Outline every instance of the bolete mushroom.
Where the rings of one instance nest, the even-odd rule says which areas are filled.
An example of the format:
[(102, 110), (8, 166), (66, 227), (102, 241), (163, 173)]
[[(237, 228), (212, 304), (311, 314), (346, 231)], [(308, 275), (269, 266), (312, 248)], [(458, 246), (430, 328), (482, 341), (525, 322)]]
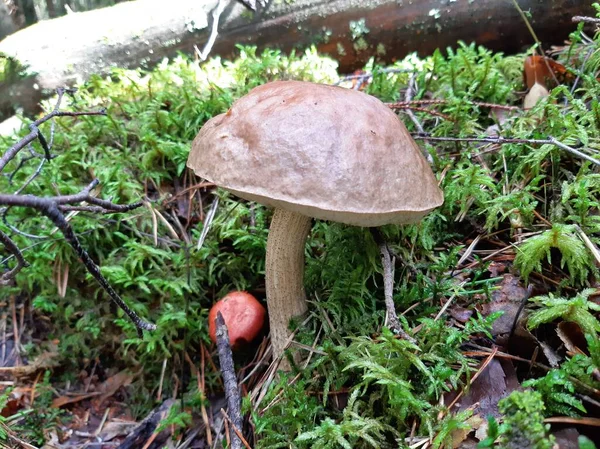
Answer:
[(300, 316), (308, 310), (303, 282), (305, 242), (311, 227), (311, 217), (365, 227), (418, 222), (425, 214), (443, 203), (443, 194), (430, 167), (404, 125), (394, 113), (378, 99), (364, 93), (339, 87), (298, 81), (277, 81), (257, 87), (235, 102), (227, 112), (214, 117), (205, 124), (193, 142), (187, 165), (199, 176), (213, 182), (242, 198), (275, 208), (268, 235), (266, 258), (266, 290), (273, 354), (275, 358), (283, 353), (289, 336), (288, 325), (291, 318)]
[(254, 296), (247, 292), (243, 291), (234, 291), (229, 293), (215, 303), (209, 312), (208, 318), (209, 324), (209, 335), (212, 341), (216, 344), (216, 325), (215, 320), (218, 312), (221, 312), (228, 329), (229, 338), (232, 349), (237, 349), (255, 339), (261, 332), (264, 322), (266, 312), (263, 306)]

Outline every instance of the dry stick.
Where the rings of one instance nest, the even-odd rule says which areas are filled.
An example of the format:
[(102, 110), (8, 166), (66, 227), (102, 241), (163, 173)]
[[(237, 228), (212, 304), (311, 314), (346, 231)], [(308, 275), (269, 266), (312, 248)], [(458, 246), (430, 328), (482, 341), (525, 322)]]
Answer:
[(56, 111), (56, 110), (37, 120), (29, 126), (32, 131), (8, 150), (0, 158), (0, 172), (3, 171), (6, 166), (17, 154), (21, 150), (30, 143), (37, 139), (39, 139), (42, 146), (47, 153), (46, 157), (50, 160), (50, 157), (47, 143), (40, 131), (38, 127), (43, 123), (54, 117), (58, 117), (69, 116), (73, 117), (77, 116), (106, 115), (106, 111), (103, 110), (94, 112), (72, 112)]
[[(573, 95), (581, 78), (581, 77), (584, 72), (585, 66), (591, 56), (595, 51), (595, 47), (591, 47), (588, 51), (581, 64), (581, 66), (579, 70), (578, 71), (577, 76), (570, 90), (570, 94)], [(567, 98), (565, 96), (565, 102), (567, 102)]]
[(246, 449), (251, 449), (251, 447), (239, 429), (232, 422), (230, 417), (224, 409), (220, 410), (225, 419), (231, 424), (232, 429), (239, 438)]
[(212, 14), (212, 19), (213, 21), (210, 34), (208, 39), (202, 51), (201, 52), (195, 44), (194, 49), (199, 58), (203, 61), (205, 61), (210, 53), (218, 35), (218, 30), (219, 20), (221, 15), (225, 8), (227, 2), (224, 0), (219, 0), (217, 6), (213, 9)]
[(589, 23), (600, 24), (600, 19), (586, 16), (573, 16), (572, 19), (573, 22), (585, 22)]
[(415, 133), (411, 133), (415, 140), (428, 140), (454, 142), (480, 142), (496, 144), (507, 144), (514, 143), (521, 144), (542, 145), (546, 144), (555, 146), (568, 152), (574, 155), (597, 165), (600, 165), (600, 160), (595, 159), (588, 155), (559, 141), (550, 135), (547, 139), (531, 139), (515, 138), (493, 137), (467, 137), (463, 138), (445, 137), (435, 137), (427, 135), (422, 135)]
[[(405, 102), (410, 102), (416, 89), (416, 74), (413, 73), (409, 81), (405, 95)], [(423, 127), (410, 108), (405, 108), (404, 111), (409, 117), (414, 124), (417, 129), (421, 134), (426, 134)], [(433, 158), (431, 154), (426, 149), (422, 149), (423, 154), (426, 158), (431, 165), (433, 162)], [(425, 141), (426, 145), (428, 143), (426, 139)]]
[[(224, 383), (225, 394), (227, 399), (229, 414), (233, 428), (242, 429), (243, 422), (240, 409), (241, 402), (239, 389), (235, 372), (232, 354), (227, 327), (222, 315), (219, 311), (215, 320), (216, 324), (216, 334), (218, 354), (220, 363), (221, 371)], [(242, 441), (235, 431), (230, 432), (231, 445), (231, 449), (242, 449)]]
[(25, 260), (21, 252), (17, 246), (12, 240), (9, 236), (0, 230), (0, 243), (2, 243), (7, 251), (14, 256), (17, 262), (16, 266), (10, 270), (0, 275), (0, 285), (8, 285), (15, 277), (18, 272), (23, 268), (29, 265)]
[(393, 298), (394, 272), (393, 262), (386, 242), (378, 229), (374, 228), (370, 228), (372, 235), (380, 250), (382, 263), (384, 272), (384, 290), (385, 302), (390, 328), (404, 339), (414, 343), (417, 341), (409, 335), (403, 330), (397, 315)]
[[(448, 101), (444, 99), (426, 99), (416, 100), (412, 99), (409, 101), (397, 102), (385, 103), (389, 108), (394, 109), (402, 109), (410, 107), (416, 105), (444, 105), (448, 104)], [(518, 106), (501, 105), (493, 103), (485, 102), (471, 102), (471, 104), (477, 106), (490, 108), (495, 109), (500, 109), (509, 111), (513, 111), (522, 110), (522, 108)]]

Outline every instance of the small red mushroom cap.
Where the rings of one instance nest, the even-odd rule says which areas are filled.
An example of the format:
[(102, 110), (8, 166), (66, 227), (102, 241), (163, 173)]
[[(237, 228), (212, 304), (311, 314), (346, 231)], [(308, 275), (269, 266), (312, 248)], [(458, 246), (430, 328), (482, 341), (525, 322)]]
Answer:
[(261, 303), (252, 295), (244, 291), (235, 291), (230, 293), (214, 304), (209, 313), (209, 335), (212, 341), (216, 343), (216, 325), (215, 320), (218, 312), (221, 312), (228, 330), (231, 347), (236, 348), (251, 341), (258, 336), (263, 326), (266, 313), (265, 309)]

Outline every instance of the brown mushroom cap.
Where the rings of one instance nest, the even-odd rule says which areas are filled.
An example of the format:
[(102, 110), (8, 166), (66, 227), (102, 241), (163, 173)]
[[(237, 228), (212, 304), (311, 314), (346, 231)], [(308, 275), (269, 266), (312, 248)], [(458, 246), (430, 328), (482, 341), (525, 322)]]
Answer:
[(243, 198), (270, 206), (283, 208), (307, 216), (361, 226), (378, 226), (390, 223), (413, 223), (443, 203), (443, 195), (431, 170), (419, 148), (395, 113), (377, 99), (364, 93), (339, 87), (296, 81), (278, 81), (259, 86), (234, 103), (228, 112), (217, 116), (207, 122), (194, 140), (187, 164), (198, 175), (209, 180)]

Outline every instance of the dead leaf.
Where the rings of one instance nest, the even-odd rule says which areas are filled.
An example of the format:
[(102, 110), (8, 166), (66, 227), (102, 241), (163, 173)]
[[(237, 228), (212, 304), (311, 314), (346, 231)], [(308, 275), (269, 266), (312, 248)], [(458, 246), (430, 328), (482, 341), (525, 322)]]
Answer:
[(499, 400), (508, 395), (512, 390), (507, 385), (505, 370), (498, 359), (492, 359), (488, 365), (473, 382), (470, 386), (469, 390), (460, 401), (459, 412), (474, 406), (473, 413), (487, 418), (489, 416), (499, 417), (498, 404)]
[(557, 368), (559, 365), (562, 359), (550, 345), (542, 341), (538, 341), (544, 355), (548, 361), (548, 364), (553, 368)]
[(514, 322), (523, 302), (528, 296), (528, 291), (520, 284), (520, 279), (511, 274), (505, 274), (500, 284), (500, 288), (496, 290), (492, 293), (492, 302), (481, 305), (480, 310), (483, 315), (487, 316), (494, 312), (503, 311), (503, 315), (494, 322), (492, 329), (492, 335), (496, 336), (510, 333)]
[(137, 427), (138, 423), (129, 421), (112, 421), (105, 424), (99, 436), (102, 441), (109, 441), (113, 439), (118, 436), (124, 436), (128, 435)]
[(93, 392), (91, 393), (85, 393), (77, 395), (64, 395), (54, 399), (51, 405), (54, 408), (59, 408), (65, 405), (79, 402), (88, 398), (100, 395), (100, 392)]
[(576, 428), (565, 428), (552, 433), (556, 439), (556, 443), (560, 449), (579, 449), (579, 445), (578, 441), (579, 433)]
[(473, 415), (464, 422), (469, 425), (469, 428), (461, 429), (456, 429), (451, 433), (452, 441), (452, 445), (453, 449), (460, 448), (469, 435), (474, 430), (478, 428), (484, 420), (478, 415)]
[(469, 309), (456, 305), (452, 307), (451, 307), (449, 311), (450, 315), (456, 320), (461, 323), (465, 323), (470, 319), (473, 314), (473, 310)]
[(475, 437), (478, 441), (482, 441), (488, 437), (488, 431), (489, 425), (487, 419), (479, 426), (475, 433)]
[(31, 387), (15, 387), (10, 393), (8, 397), (4, 408), (0, 410), (0, 416), (9, 417), (15, 414), (20, 410), (25, 407), (29, 405), (29, 401), (31, 394)]
[(556, 330), (557, 334), (567, 349), (569, 351), (575, 354), (584, 354), (584, 351), (587, 347), (587, 342), (583, 333), (580, 327), (577, 323), (565, 321), (561, 321), (558, 325)]
[(497, 261), (493, 261), (489, 264), (488, 268), (488, 272), (489, 271), (492, 277), (497, 277), (504, 273), (506, 270), (506, 264)]
[(525, 84), (529, 90), (536, 84), (545, 84), (547, 79), (552, 79), (552, 73), (548, 63), (547, 65), (544, 57), (537, 55), (530, 55), (525, 58), (524, 65), (524, 78)]
[(97, 405), (101, 404), (103, 402), (108, 398), (112, 396), (122, 387), (131, 384), (133, 378), (132, 374), (126, 371), (122, 371), (109, 378), (98, 387), (98, 391), (102, 395), (99, 397)]
[(574, 79), (574, 75), (562, 64), (551, 58), (545, 56), (531, 55), (525, 59), (524, 66), (524, 77), (525, 85), (530, 89), (536, 82), (547, 87), (552, 87), (556, 85), (555, 77), (562, 84), (570, 82)]

